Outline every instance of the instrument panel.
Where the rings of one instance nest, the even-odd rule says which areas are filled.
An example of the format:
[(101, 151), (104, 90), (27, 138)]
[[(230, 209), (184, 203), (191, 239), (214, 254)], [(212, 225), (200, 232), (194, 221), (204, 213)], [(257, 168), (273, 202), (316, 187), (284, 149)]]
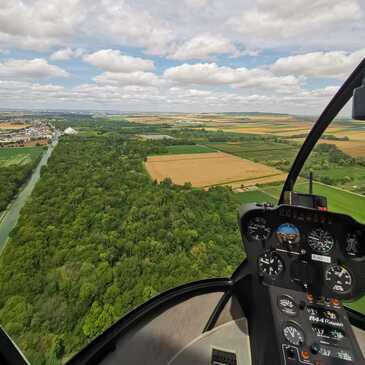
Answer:
[(319, 364), (324, 365), (364, 364), (361, 352), (358, 346), (345, 310), (342, 306), (339, 301), (326, 302), (325, 300), (317, 300), (311, 296), (302, 292), (294, 291), (271, 286), (269, 290), (273, 312), (273, 316), (276, 332), (276, 336), (282, 357), (282, 364), (287, 365), (297, 365), (302, 364), (315, 365)]
[(365, 291), (365, 277), (363, 268), (365, 264), (365, 226), (346, 215), (302, 207), (282, 205), (277, 207), (251, 204), (242, 207), (240, 213), (240, 226), (248, 261), (253, 271), (261, 277), (263, 283), (290, 289), (309, 292), (316, 296), (343, 299), (352, 299), (363, 295)]

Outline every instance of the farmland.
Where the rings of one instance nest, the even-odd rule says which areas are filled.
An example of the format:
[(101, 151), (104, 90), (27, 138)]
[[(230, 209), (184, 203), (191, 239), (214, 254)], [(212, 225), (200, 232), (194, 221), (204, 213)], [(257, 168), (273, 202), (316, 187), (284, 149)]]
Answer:
[(299, 146), (294, 143), (291, 144), (282, 142), (281, 143), (268, 140), (253, 140), (236, 143), (208, 143), (205, 145), (218, 150), (236, 155), (240, 157), (263, 163), (270, 164), (285, 159), (291, 162), (297, 153)]
[(207, 146), (197, 145), (173, 145), (171, 146), (167, 146), (168, 154), (186, 154), (205, 153), (216, 152), (216, 150), (212, 148)]
[(29, 124), (18, 123), (0, 122), (0, 129), (7, 130), (16, 130), (25, 128), (29, 126)]
[(35, 147), (29, 148), (0, 148), (0, 166), (5, 167), (9, 167), (7, 166), (14, 165), (23, 166), (34, 161), (34, 160), (38, 159), (43, 150), (42, 147)]
[(252, 180), (259, 180), (263, 183), (268, 182), (265, 179), (269, 178), (271, 183), (273, 177), (276, 182), (282, 180), (282, 173), (274, 168), (237, 157), (226, 153), (216, 152), (217, 153), (172, 155), (164, 156), (149, 156), (145, 164), (146, 168), (153, 180), (161, 181), (168, 177), (175, 183), (179, 185), (189, 182), (195, 187), (206, 187), (214, 185), (222, 185), (234, 183), (238, 183), (241, 185), (248, 186), (252, 185)]
[(7, 207), (17, 193), (19, 189), (25, 182), (32, 172), (41, 157), (43, 149), (39, 146), (34, 148), (0, 148), (0, 155), (0, 213)]

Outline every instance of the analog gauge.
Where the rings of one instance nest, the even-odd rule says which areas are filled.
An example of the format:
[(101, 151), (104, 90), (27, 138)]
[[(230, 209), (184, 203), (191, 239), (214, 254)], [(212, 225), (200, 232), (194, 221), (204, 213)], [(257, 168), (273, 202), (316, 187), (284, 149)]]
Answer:
[(298, 307), (296, 303), (293, 298), (287, 295), (282, 295), (278, 297), (278, 306), (281, 312), (288, 315), (293, 316), (295, 316), (296, 315), (298, 311)]
[(303, 344), (305, 340), (304, 332), (303, 331), (300, 327), (293, 323), (288, 323), (284, 326), (283, 330), (283, 334), (285, 338), (290, 344), (295, 346), (299, 346)]
[(258, 258), (258, 263), (259, 273), (263, 275), (266, 275), (272, 277), (276, 277), (280, 275), (284, 268), (284, 265), (282, 260), (279, 255), (274, 252), (266, 252)]
[(365, 242), (362, 242), (361, 238), (364, 234), (360, 231), (358, 230), (347, 234), (345, 240), (345, 251), (348, 256), (355, 258), (360, 258), (364, 256), (365, 254)]
[(282, 244), (287, 244), (291, 245), (299, 242), (300, 238), (300, 233), (298, 228), (292, 224), (288, 223), (287, 223), (280, 225), (276, 231), (276, 236), (278, 241)]
[(328, 267), (325, 273), (325, 281), (328, 287), (334, 292), (339, 294), (343, 294), (348, 292), (351, 290), (353, 281), (350, 272), (345, 268), (339, 265), (332, 265)]
[(271, 234), (271, 230), (267, 223), (265, 219), (261, 217), (255, 217), (249, 221), (247, 231), (249, 236), (253, 239), (258, 241), (267, 240)]
[(318, 229), (314, 229), (309, 233), (308, 238), (308, 243), (312, 250), (320, 254), (325, 254), (329, 252), (334, 246), (335, 245), (335, 241), (332, 235), (327, 231), (321, 228), (316, 228)]

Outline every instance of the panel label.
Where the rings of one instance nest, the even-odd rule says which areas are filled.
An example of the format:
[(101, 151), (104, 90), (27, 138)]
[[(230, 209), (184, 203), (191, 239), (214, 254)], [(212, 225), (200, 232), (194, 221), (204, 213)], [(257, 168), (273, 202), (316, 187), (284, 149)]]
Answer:
[(327, 256), (320, 255), (316, 254), (313, 254), (312, 253), (311, 258), (313, 261), (317, 261), (327, 263), (331, 263), (331, 257)]

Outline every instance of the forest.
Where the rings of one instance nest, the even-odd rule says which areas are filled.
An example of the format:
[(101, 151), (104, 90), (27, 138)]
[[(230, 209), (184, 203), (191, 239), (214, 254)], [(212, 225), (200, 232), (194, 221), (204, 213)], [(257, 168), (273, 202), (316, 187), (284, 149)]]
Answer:
[(143, 161), (147, 155), (164, 152), (165, 146), (160, 142), (144, 142), (130, 139), (121, 133), (92, 137), (78, 136), (62, 137), (54, 151), (30, 199), (24, 207), (19, 221), (0, 259), (0, 323), (13, 338), (32, 364), (61, 364), (127, 312), (157, 294), (175, 286), (198, 279), (229, 276), (244, 257), (236, 222), (237, 196), (229, 188), (221, 187), (212, 188), (207, 191), (194, 189), (190, 185), (174, 186), (168, 179), (158, 184), (150, 180), (143, 167)]

